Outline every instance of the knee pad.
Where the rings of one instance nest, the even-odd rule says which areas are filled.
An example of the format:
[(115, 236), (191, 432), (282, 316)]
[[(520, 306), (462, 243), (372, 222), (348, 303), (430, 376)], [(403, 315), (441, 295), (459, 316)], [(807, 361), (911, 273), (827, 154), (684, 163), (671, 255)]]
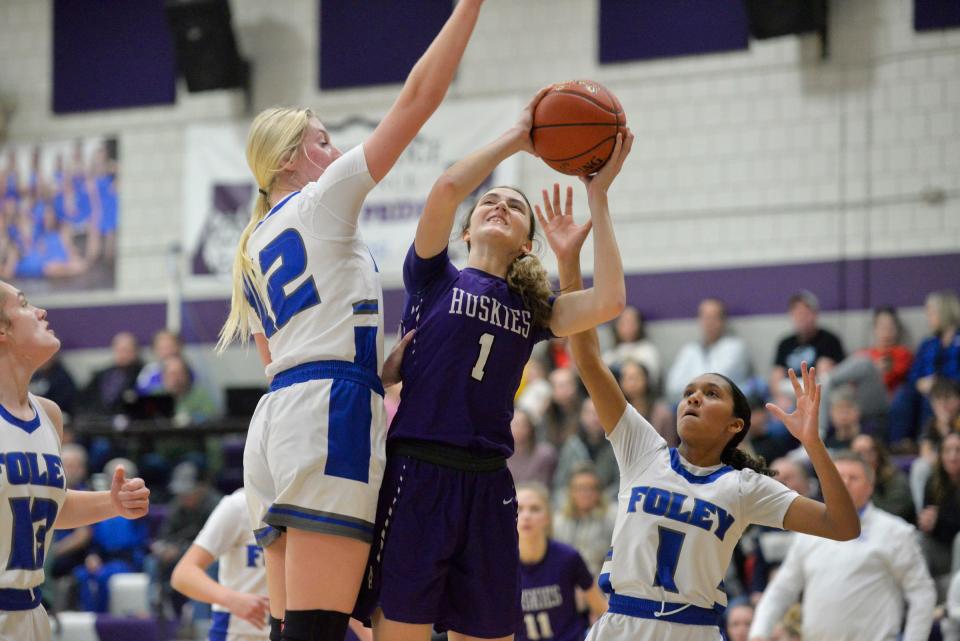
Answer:
[(272, 616), (269, 617), (270, 626), (269, 641), (282, 641), (282, 627), (283, 621)]
[(343, 641), (349, 621), (349, 615), (345, 613), (316, 609), (318, 610), (286, 610), (282, 633), (281, 641)]

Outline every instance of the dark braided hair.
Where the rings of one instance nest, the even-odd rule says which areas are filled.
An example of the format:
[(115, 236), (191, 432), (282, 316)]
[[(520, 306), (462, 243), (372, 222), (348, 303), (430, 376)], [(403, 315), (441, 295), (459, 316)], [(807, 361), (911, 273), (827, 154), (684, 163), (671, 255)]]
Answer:
[(760, 474), (771, 476), (776, 476), (777, 472), (767, 467), (766, 459), (761, 456), (754, 457), (738, 447), (748, 433), (751, 423), (751, 406), (746, 396), (734, 382), (728, 377), (718, 373), (711, 373), (712, 376), (716, 376), (724, 380), (730, 389), (733, 399), (733, 415), (742, 420), (744, 424), (743, 428), (732, 437), (721, 453), (721, 462), (726, 464), (736, 469), (750, 469)]

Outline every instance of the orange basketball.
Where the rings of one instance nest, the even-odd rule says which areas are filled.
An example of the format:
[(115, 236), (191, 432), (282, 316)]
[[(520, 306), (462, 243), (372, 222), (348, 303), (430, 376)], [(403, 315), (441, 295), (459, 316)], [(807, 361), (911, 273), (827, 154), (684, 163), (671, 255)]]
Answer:
[(608, 160), (614, 148), (617, 132), (625, 135), (626, 118), (620, 103), (614, 94), (598, 83), (588, 80), (576, 80), (555, 84), (537, 104), (533, 117), (532, 136), (535, 151), (550, 167), (562, 173), (570, 175), (587, 175), (597, 172)]

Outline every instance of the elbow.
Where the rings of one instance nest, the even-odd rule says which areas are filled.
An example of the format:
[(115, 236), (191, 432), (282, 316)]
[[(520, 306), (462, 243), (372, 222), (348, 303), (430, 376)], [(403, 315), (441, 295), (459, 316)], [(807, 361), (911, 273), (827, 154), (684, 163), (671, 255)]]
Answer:
[(607, 322), (616, 318), (623, 312), (626, 306), (626, 297), (625, 290), (621, 287), (616, 291), (605, 297), (601, 304), (601, 315), (603, 319), (600, 323)]
[(183, 593), (186, 585), (186, 580), (184, 568), (182, 561), (177, 563), (171, 575), (170, 584), (173, 588), (179, 592)]
[(853, 523), (839, 528), (835, 532), (834, 540), (841, 541), (848, 541), (858, 539), (861, 533), (861, 525), (859, 519), (856, 519)]

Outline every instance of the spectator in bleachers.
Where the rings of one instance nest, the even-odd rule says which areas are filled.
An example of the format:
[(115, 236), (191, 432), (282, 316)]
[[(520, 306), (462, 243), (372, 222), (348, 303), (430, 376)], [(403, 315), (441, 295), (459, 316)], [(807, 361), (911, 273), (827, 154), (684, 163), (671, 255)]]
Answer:
[(645, 365), (637, 361), (627, 359), (620, 364), (618, 380), (627, 402), (635, 408), (656, 430), (667, 442), (672, 447), (678, 446), (679, 441), (676, 426), (676, 416), (665, 403), (657, 400), (655, 380), (649, 373)]
[(869, 357), (880, 374), (886, 387), (888, 394), (892, 395), (905, 380), (909, 372), (913, 359), (913, 352), (904, 344), (903, 335), (903, 328), (895, 308), (891, 307), (878, 307), (873, 314), (873, 345), (856, 353)]
[[(91, 526), (83, 526), (73, 529), (55, 529), (49, 556), (48, 576), (54, 580), (72, 575), (74, 569), (84, 562), (91, 539)], [(89, 490), (88, 484), (87, 451), (80, 444), (70, 443), (62, 446), (61, 460), (68, 490)], [(55, 596), (54, 604), (72, 606), (70, 598), (66, 597), (67, 602), (63, 603)]]
[(553, 528), (554, 538), (575, 548), (584, 559), (592, 575), (597, 576), (610, 546), (614, 522), (609, 512), (607, 500), (602, 491), (600, 481), (591, 462), (582, 462), (572, 471), (562, 504), (562, 508), (554, 516)]
[(631, 305), (627, 305), (622, 313), (614, 322), (614, 347), (603, 354), (603, 361), (616, 373), (625, 361), (630, 360), (643, 364), (654, 386), (659, 386), (661, 374), (661, 357), (658, 349), (646, 336), (644, 318), (638, 309)]
[[(88, 553), (82, 565), (75, 568), (74, 573), (79, 589), (79, 598), (83, 610), (91, 612), (108, 612), (110, 599), (109, 588), (109, 578), (116, 574), (142, 571), (148, 545), (147, 517), (131, 520), (119, 516), (91, 525), (92, 536)], [(136, 476), (138, 472), (134, 463), (125, 459), (113, 459), (104, 466), (104, 475), (111, 479), (117, 466), (121, 464), (129, 476)]]
[(142, 367), (137, 377), (136, 386), (137, 392), (141, 395), (151, 395), (164, 393), (163, 376), (163, 364), (166, 358), (177, 356), (182, 356), (183, 346), (180, 336), (171, 330), (163, 329), (154, 334), (151, 344), (152, 359)]
[(917, 517), (918, 528), (923, 532), (923, 550), (932, 575), (936, 578), (949, 576), (952, 566), (953, 550), (960, 532), (960, 433), (953, 432), (945, 436), (940, 447), (939, 459), (926, 486), (923, 505)]
[(545, 438), (556, 447), (561, 448), (570, 435), (576, 433), (578, 422), (581, 401), (576, 376), (571, 368), (561, 368), (550, 372), (549, 379), (552, 389), (551, 400), (546, 409), (541, 422)]
[[(926, 641), (931, 629), (936, 592), (915, 535), (916, 530), (904, 521), (873, 506), (870, 500), (874, 488), (873, 469), (855, 455), (841, 453), (834, 457), (837, 468), (860, 514), (861, 534), (856, 541), (840, 542), (798, 534), (792, 543), (784, 562), (759, 601), (749, 636), (751, 640), (769, 639), (776, 621), (802, 596), (803, 609), (812, 614), (802, 618), (802, 638), (806, 641), (834, 641), (838, 639), (896, 639), (903, 629), (902, 641)], [(904, 601), (908, 604), (904, 626)]]
[[(756, 602), (766, 588), (769, 581), (784, 559), (791, 543), (797, 535), (791, 531), (759, 525), (751, 525), (741, 540), (741, 547), (750, 563), (752, 570), (750, 574), (749, 591), (752, 601)], [(790, 489), (805, 497), (813, 497), (815, 493), (807, 469), (801, 462), (784, 457), (773, 460), (769, 468), (777, 473), (775, 479)]]
[(579, 426), (577, 437), (584, 445), (600, 482), (602, 490), (612, 497), (616, 497), (619, 485), (619, 467), (612, 446), (608, 440), (592, 400), (587, 397), (581, 407)]
[(925, 306), (928, 325), (932, 335), (923, 340), (918, 348), (905, 385), (901, 387), (894, 399), (890, 412), (890, 443), (897, 446), (908, 445), (913, 442), (921, 425), (928, 419), (932, 412), (927, 399), (938, 376), (960, 382), (960, 300), (954, 292), (946, 290), (929, 294)]
[(705, 298), (698, 307), (698, 318), (701, 336), (699, 340), (688, 343), (682, 347), (668, 373), (666, 385), (666, 394), (668, 401), (675, 404), (679, 402), (684, 388), (689, 381), (704, 373), (715, 372), (725, 375), (742, 388), (746, 387), (750, 377), (752, 368), (746, 345), (742, 339), (726, 333), (727, 314), (725, 305), (721, 300), (714, 298)]
[(185, 601), (170, 588), (170, 578), (173, 568), (195, 539), (219, 501), (221, 496), (200, 478), (200, 470), (196, 464), (188, 461), (178, 464), (173, 471), (169, 489), (174, 497), (169, 506), (169, 515), (161, 527), (156, 540), (150, 545), (151, 559), (147, 567), (158, 593), (159, 605), (162, 609), (171, 606), (176, 617)]
[(527, 412), (535, 422), (540, 422), (550, 402), (552, 394), (552, 388), (547, 378), (543, 363), (539, 360), (531, 358), (525, 366), (521, 382), (516, 398), (516, 407), (520, 408)]
[(845, 355), (840, 339), (834, 334), (818, 325), (819, 301), (813, 293), (806, 290), (802, 290), (789, 297), (788, 309), (794, 333), (782, 339), (778, 345), (770, 380), (770, 393), (775, 403), (785, 409), (792, 407), (792, 389), (786, 376), (788, 368), (800, 371), (801, 361), (815, 366), (818, 376), (826, 374), (838, 363), (844, 359)]
[(511, 430), (514, 441), (514, 453), (506, 462), (516, 484), (535, 482), (540, 483), (547, 487), (551, 485), (557, 465), (557, 453), (552, 444), (537, 439), (534, 423), (529, 413), (521, 408), (516, 408), (511, 423)]
[(7, 153), (6, 164), (5, 168), (0, 174), (2, 177), (2, 183), (0, 187), (5, 198), (19, 199), (20, 193), (20, 185), (19, 170), (16, 158), (16, 153), (13, 149), (9, 149)]
[(904, 473), (892, 463), (889, 452), (883, 442), (872, 434), (861, 434), (852, 441), (851, 449), (860, 456), (870, 466), (874, 469), (875, 485), (872, 501), (877, 508), (895, 515), (910, 523), (916, 523), (916, 504), (912, 497), (908, 481)]
[(99, 214), (97, 221), (101, 250), (107, 262), (112, 262), (115, 257), (116, 231), (118, 224), (117, 166), (116, 159), (111, 157), (107, 144), (101, 143), (94, 152), (92, 166), (92, 180)]
[(948, 589), (945, 607), (945, 616), (941, 623), (941, 634), (944, 641), (960, 641), (960, 570), (954, 572)]
[(936, 464), (941, 444), (945, 436), (952, 432), (960, 432), (960, 383), (947, 378), (938, 378), (932, 386), (929, 397), (933, 415), (923, 427), (919, 444), (919, 456), (913, 460), (910, 469), (910, 486), (915, 505), (922, 505), (925, 489), (932, 470)]
[(829, 424), (827, 434), (824, 443), (828, 449), (839, 450), (850, 448), (853, 440), (864, 431), (861, 422), (861, 412), (854, 389), (848, 386), (832, 389), (829, 399)]
[(125, 406), (125, 395), (136, 395), (136, 378), (142, 366), (136, 337), (131, 332), (119, 332), (111, 342), (113, 363), (95, 373), (83, 392), (82, 408), (89, 412), (102, 415), (112, 415), (122, 413)]
[(730, 641), (748, 641), (748, 633), (753, 619), (754, 609), (750, 602), (732, 602), (726, 610), (725, 617), (726, 638)]
[(759, 395), (754, 395), (750, 397), (751, 411), (751, 428), (741, 446), (769, 461), (773, 461), (785, 455), (799, 445), (798, 441), (791, 436), (784, 425), (771, 416), (766, 407), (766, 399)]
[(57, 403), (66, 416), (67, 420), (74, 414), (77, 394), (77, 387), (72, 377), (61, 361), (58, 355), (54, 356), (40, 367), (34, 375), (30, 383), (30, 392), (36, 395), (45, 397)]
[(802, 609), (798, 603), (790, 607), (779, 621), (775, 625), (772, 633), (770, 637), (770, 641), (802, 641)]
[(163, 381), (164, 391), (172, 396), (175, 400), (174, 421), (177, 425), (199, 424), (216, 417), (217, 409), (213, 400), (204, 388), (194, 384), (194, 379), (190, 368), (182, 356), (170, 356), (163, 361)]

